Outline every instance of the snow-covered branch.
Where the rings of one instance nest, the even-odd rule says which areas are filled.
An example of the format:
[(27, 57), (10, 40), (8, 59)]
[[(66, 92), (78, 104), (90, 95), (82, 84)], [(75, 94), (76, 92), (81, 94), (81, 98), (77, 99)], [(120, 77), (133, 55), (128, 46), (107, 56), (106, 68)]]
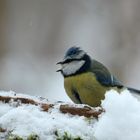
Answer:
[(37, 97), (21, 94), (16, 94), (13, 92), (0, 92), (0, 140), (61, 140), (100, 140), (109, 139), (114, 140), (112, 139), (122, 140), (126, 139), (129, 140), (133, 139), (135, 140), (139, 140), (140, 136), (140, 127), (138, 122), (140, 122), (140, 102), (130, 94), (130, 92), (126, 90), (122, 91), (121, 94), (113, 90), (107, 92), (104, 101), (102, 101), (102, 106), (105, 110), (98, 108), (93, 108), (86, 105), (79, 105), (68, 103), (61, 103), (63, 102), (54, 103), (50, 102), (46, 99), (41, 97)]
[[(69, 104), (59, 103), (59, 107), (58, 109), (63, 113), (69, 113), (73, 115), (76, 115), (88, 117), (93, 117), (98, 118), (98, 114), (99, 116), (103, 111), (104, 110), (100, 108), (100, 109), (93, 108), (88, 106), (84, 105)], [(16, 103), (16, 107), (17, 107), (22, 104), (29, 104), (39, 106), (41, 107), (43, 111), (48, 111), (48, 110), (56, 105), (58, 106), (58, 103), (54, 104), (52, 103), (48, 103), (47, 99), (46, 102), (37, 101), (28, 97), (22, 97), (21, 95), (19, 96), (18, 94), (14, 94), (14, 97), (13, 94), (12, 94), (8, 96), (3, 95), (3, 97), (1, 94), (0, 99), (0, 101), (6, 103), (14, 102), (15, 105)], [(44, 98), (40, 98), (44, 100), (46, 99)]]

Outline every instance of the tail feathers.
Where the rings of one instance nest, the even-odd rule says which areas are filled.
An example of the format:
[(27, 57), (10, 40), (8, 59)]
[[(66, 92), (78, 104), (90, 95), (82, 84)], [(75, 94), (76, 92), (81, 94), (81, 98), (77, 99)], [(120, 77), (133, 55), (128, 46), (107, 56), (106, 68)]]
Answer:
[(140, 95), (140, 90), (139, 90), (132, 88), (127, 87), (127, 88), (130, 92), (135, 93)]

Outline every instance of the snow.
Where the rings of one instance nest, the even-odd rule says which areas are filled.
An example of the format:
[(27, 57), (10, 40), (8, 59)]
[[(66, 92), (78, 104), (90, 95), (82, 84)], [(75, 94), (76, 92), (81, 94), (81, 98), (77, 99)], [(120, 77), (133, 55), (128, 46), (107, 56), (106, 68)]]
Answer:
[[(88, 140), (92, 139), (94, 136), (93, 122), (96, 121), (91, 119), (91, 121), (87, 120), (87, 118), (83, 117), (75, 116), (68, 114), (63, 114), (58, 110), (59, 104), (58, 104), (47, 112), (42, 111), (40, 107), (40, 106), (31, 105), (23, 104), (22, 105), (17, 107), (13, 106), (11, 106), (15, 104), (7, 104), (1, 103), (0, 108), (0, 127), (6, 129), (10, 131), (12, 130), (12, 134), (18, 135), (24, 138), (25, 140), (28, 136), (32, 134), (37, 134), (40, 138), (40, 140), (55, 140), (56, 138), (55, 132), (57, 131), (61, 136), (65, 133), (63, 132), (68, 132), (71, 136), (76, 137), (80, 136), (82, 138)], [(15, 97), (14, 94), (16, 93), (12, 92), (4, 92), (0, 93), (1, 96), (10, 96)], [(22, 97), (26, 98), (27, 97), (31, 99), (32, 97), (27, 95), (17, 94), (16, 97)], [(32, 98), (37, 100), (37, 96)], [(86, 127), (86, 132), (85, 130)]]
[[(140, 124), (139, 126), (140, 118), (140, 102), (136, 98), (132, 96), (128, 90), (125, 90), (120, 94), (113, 90), (106, 92), (105, 100), (102, 102), (102, 106), (105, 110), (105, 112), (101, 114), (98, 120), (91, 118), (87, 119), (86, 117), (82, 116), (75, 116), (68, 114), (62, 114), (59, 110), (59, 103), (53, 108), (49, 109), (49, 111), (45, 112), (38, 106), (26, 104), (22, 104), (16, 108), (14, 103), (6, 103), (0, 102), (0, 127), (5, 129), (9, 131), (13, 134), (23, 137), (25, 139), (32, 134), (37, 134), (40, 138), (40, 140), (56, 140), (56, 134), (55, 136), (56, 130), (61, 136), (66, 132), (73, 137), (77, 137), (79, 136), (84, 140), (92, 140), (96, 137), (96, 140), (126, 140), (124, 139), (131, 140), (139, 140), (140, 136)], [(29, 98), (39, 102), (43, 103), (48, 100), (37, 97), (21, 94), (17, 94), (11, 91), (9, 92), (0, 91), (0, 96), (20, 97)], [(0, 135), (1, 137), (1, 132)]]
[(95, 137), (99, 140), (139, 140), (140, 138), (140, 103), (136, 98), (132, 96), (128, 90), (122, 91), (122, 93), (120, 94), (113, 90), (110, 90), (106, 95), (105, 99), (102, 103), (102, 107), (105, 108), (106, 112), (103, 114), (102, 115), (97, 123), (96, 122), (95, 129)]
[(26, 95), (28, 94), (22, 94), (18, 93), (18, 94), (13, 91), (5, 92), (7, 91), (0, 91), (0, 96), (7, 97), (17, 97), (21, 98), (19, 97), (24, 98), (31, 99), (37, 102), (41, 102), (44, 103), (42, 102), (46, 103), (44, 102), (50, 102), (46, 99), (41, 97)]

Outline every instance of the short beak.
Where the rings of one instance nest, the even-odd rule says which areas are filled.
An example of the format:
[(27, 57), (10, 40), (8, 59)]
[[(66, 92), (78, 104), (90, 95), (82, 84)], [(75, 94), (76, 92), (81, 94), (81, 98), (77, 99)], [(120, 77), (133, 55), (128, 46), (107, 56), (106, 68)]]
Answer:
[(71, 57), (66, 57), (61, 61), (56, 64), (61, 64), (59, 65), (66, 63), (67, 60), (71, 59)]
[(61, 64), (63, 64), (63, 62), (61, 61), (59, 62), (57, 62), (56, 65)]
[[(66, 58), (65, 58), (61, 61), (56, 63), (56, 65), (60, 64), (61, 65), (65, 63), (67, 61), (68, 57)], [(60, 69), (55, 72), (62, 72), (62, 69)]]
[(66, 59), (63, 60), (55, 64), (60, 64), (60, 65), (65, 63)]
[[(59, 65), (63, 64), (63, 61), (59, 61), (61, 62), (57, 62), (56, 65), (61, 64)], [(62, 70), (63, 69), (59, 69), (55, 72), (61, 72)]]
[(55, 72), (61, 72), (63, 70), (60, 69)]

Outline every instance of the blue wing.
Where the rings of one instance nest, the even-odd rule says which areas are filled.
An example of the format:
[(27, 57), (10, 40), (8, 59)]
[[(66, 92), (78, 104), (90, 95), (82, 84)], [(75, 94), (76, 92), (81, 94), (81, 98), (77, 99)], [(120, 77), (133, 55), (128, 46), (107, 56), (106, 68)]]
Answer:
[(108, 86), (112, 86), (123, 87), (122, 83), (110, 73), (108, 69), (102, 64), (99, 62), (95, 60), (92, 60), (91, 69), (90, 69), (95, 75), (98, 81), (103, 85)]
[[(95, 75), (97, 79), (102, 85), (106, 86), (110, 86), (114, 87), (115, 86), (121, 88), (125, 86), (118, 80), (118, 79), (114, 77), (104, 65), (99, 62), (95, 60), (93, 60), (91, 66), (90, 71), (92, 71)], [(125, 87), (126, 88), (132, 93), (135, 93), (140, 95), (140, 90), (134, 89), (135, 88)]]

